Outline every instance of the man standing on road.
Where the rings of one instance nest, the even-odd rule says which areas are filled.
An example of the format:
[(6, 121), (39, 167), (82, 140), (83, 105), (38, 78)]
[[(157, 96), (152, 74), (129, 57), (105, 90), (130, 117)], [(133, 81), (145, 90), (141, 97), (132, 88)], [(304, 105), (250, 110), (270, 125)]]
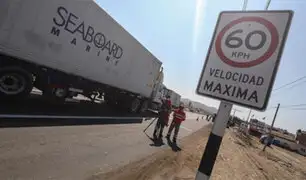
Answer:
[(174, 128), (175, 128), (174, 133), (173, 139), (173, 143), (176, 144), (176, 142), (177, 138), (181, 123), (183, 121), (186, 119), (186, 115), (184, 111), (184, 105), (181, 103), (179, 107), (179, 109), (175, 110), (173, 115), (173, 119), (171, 124), (167, 135), (167, 139), (170, 139), (171, 134)]
[(171, 103), (170, 96), (167, 96), (165, 100), (162, 100), (162, 105), (161, 110), (160, 110), (158, 119), (153, 134), (154, 139), (157, 139), (157, 132), (159, 129), (159, 134), (158, 139), (161, 139), (162, 137), (163, 131), (165, 126), (168, 126), (169, 116), (171, 112), (171, 108), (172, 104)]

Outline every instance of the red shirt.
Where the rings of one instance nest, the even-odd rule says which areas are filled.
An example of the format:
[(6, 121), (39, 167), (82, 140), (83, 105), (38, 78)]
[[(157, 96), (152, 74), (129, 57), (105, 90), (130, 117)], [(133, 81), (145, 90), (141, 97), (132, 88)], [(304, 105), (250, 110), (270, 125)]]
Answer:
[(167, 105), (171, 108), (172, 104), (171, 105), (171, 100), (167, 99), (166, 100)]
[(186, 119), (186, 115), (184, 111), (180, 109), (178, 109), (174, 111), (174, 113), (173, 117), (174, 117), (173, 121), (177, 123), (180, 123)]

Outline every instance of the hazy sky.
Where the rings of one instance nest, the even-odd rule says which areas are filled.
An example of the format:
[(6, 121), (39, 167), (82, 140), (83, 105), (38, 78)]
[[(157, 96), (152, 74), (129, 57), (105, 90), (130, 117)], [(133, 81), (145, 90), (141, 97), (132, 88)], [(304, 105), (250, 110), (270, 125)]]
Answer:
[[(165, 71), (165, 84), (171, 89), (175, 90), (184, 97), (204, 103), (210, 106), (218, 107), (219, 102), (211, 99), (198, 96), (194, 93), (216, 22), (219, 12), (225, 10), (241, 10), (243, 4), (243, 0), (147, 0), (120, 0), (122, 1), (97, 0), (96, 2), (104, 9), (149, 50), (159, 59), (162, 61)], [(305, 27), (306, 28), (306, 0), (272, 0), (269, 10), (293, 10), (295, 14), (293, 20), (281, 62), (274, 88), (277, 88), (298, 78), (306, 75), (306, 61), (304, 54), (306, 51), (305, 45), (306, 39)], [(306, 129), (306, 120), (303, 115), (306, 114), (306, 106), (288, 107), (291, 105), (302, 104), (306, 104), (306, 78), (292, 85), (273, 92), (269, 104), (267, 111), (262, 113), (256, 112), (252, 113), (255, 117), (260, 118), (267, 116), (266, 122), (271, 123), (275, 109), (269, 107), (275, 107), (277, 103), (281, 103), (281, 107), (275, 125), (281, 127), (286, 128), (293, 133), (298, 128)], [(247, 10), (263, 10), (267, 0), (248, 0)], [(249, 110), (244, 108), (233, 106), (241, 111), (235, 113), (242, 118), (246, 118)]]

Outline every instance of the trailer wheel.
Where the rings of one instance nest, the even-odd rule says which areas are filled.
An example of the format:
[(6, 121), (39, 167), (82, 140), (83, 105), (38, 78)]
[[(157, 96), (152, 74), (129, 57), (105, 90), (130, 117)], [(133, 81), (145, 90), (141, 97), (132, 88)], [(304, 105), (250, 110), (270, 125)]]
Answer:
[(145, 112), (148, 110), (148, 106), (149, 102), (146, 100), (144, 100), (141, 104), (141, 106), (139, 110), (140, 113), (144, 113)]
[(130, 104), (129, 111), (135, 113), (133, 112), (137, 112), (139, 109), (141, 105), (141, 103), (140, 99), (136, 98), (134, 98), (131, 102)]
[(63, 101), (64, 101), (67, 96), (68, 98), (69, 93), (67, 89), (68, 88), (52, 88), (48, 87), (43, 90), (43, 96), (48, 99), (50, 100)]
[(4, 98), (18, 99), (27, 97), (31, 92), (33, 87), (33, 78), (32, 74), (19, 67), (5, 67), (1, 69), (0, 70), (0, 96)]

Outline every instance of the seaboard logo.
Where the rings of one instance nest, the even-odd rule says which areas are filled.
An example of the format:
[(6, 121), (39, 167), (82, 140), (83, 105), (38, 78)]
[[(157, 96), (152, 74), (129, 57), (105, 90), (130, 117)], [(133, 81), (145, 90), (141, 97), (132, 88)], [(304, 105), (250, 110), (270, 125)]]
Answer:
[[(117, 65), (120, 59), (123, 55), (123, 49), (117, 44), (109, 39), (106, 35), (101, 32), (97, 31), (94, 27), (85, 24), (85, 22), (80, 20), (78, 16), (70, 12), (64, 7), (57, 7), (57, 15), (53, 19), (54, 25), (51, 30), (51, 34), (56, 36), (60, 36), (61, 30), (65, 30), (65, 31), (75, 35), (79, 34), (82, 38), (78, 40), (79, 36), (74, 36), (70, 41), (71, 45), (77, 46), (79, 41), (84, 41), (88, 44), (83, 48), (87, 52), (95, 53), (99, 57), (105, 58), (105, 61), (114, 63), (114, 65)], [(107, 53), (106, 57), (102, 55), (103, 51)]]

